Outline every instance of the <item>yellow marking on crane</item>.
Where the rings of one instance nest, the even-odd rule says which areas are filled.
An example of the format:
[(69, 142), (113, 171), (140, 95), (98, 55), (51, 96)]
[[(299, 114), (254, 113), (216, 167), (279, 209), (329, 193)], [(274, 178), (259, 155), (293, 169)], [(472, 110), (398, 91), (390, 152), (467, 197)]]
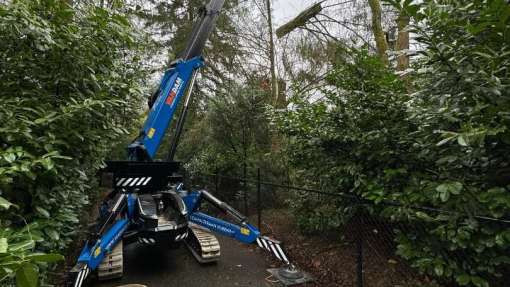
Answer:
[(156, 131), (154, 128), (151, 128), (148, 133), (148, 137), (151, 139), (152, 139)]
[(97, 247), (94, 252), (94, 257), (98, 257), (101, 253), (101, 247)]

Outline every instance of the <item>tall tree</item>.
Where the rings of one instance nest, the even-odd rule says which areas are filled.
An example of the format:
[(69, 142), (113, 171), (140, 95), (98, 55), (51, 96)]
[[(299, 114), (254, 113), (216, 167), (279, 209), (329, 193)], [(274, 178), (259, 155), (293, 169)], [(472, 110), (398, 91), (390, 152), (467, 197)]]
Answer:
[(409, 17), (404, 14), (400, 14), (397, 20), (398, 32), (398, 36), (396, 46), (396, 52), (400, 52), (397, 58), (397, 70), (402, 71), (409, 67), (409, 58), (407, 54), (407, 50), (409, 49), (409, 32), (407, 31), (407, 27), (409, 24)]
[(388, 62), (388, 58), (387, 54), (388, 46), (385, 35), (382, 25), (382, 10), (380, 0), (368, 0), (369, 5), (372, 13), (372, 28), (377, 49), (377, 52), (382, 61), (387, 64)]
[(266, 0), (267, 15), (267, 19), (269, 34), (269, 55), (270, 59), (271, 79), (271, 87), (273, 104), (276, 106), (279, 101), (279, 94), (278, 81), (276, 73), (276, 66), (274, 36), (273, 30), (272, 13), (271, 4), (271, 0)]

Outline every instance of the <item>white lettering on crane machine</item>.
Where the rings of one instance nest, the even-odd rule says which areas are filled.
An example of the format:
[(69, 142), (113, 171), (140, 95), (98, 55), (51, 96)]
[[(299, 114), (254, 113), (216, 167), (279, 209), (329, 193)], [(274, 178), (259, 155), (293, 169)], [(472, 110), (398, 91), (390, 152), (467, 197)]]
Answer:
[(183, 85), (183, 80), (177, 76), (174, 86), (170, 92), (167, 98), (165, 103), (168, 105), (172, 106), (174, 102), (176, 96), (182, 87)]
[(235, 231), (231, 229), (224, 226), (219, 225), (208, 221), (201, 218), (195, 216), (191, 216), (190, 219), (195, 222), (200, 224), (201, 225), (217, 231), (223, 232), (228, 234), (233, 235), (235, 234)]

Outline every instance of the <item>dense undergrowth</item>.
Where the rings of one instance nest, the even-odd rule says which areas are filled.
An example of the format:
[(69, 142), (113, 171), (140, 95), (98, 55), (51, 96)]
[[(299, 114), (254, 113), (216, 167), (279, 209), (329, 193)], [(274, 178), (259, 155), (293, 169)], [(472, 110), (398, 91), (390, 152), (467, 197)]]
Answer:
[(0, 5), (0, 251), (0, 285), (5, 286), (15, 282), (19, 286), (36, 286), (45, 284), (46, 273), (51, 267), (51, 263), (63, 258), (55, 253), (62, 253), (77, 233), (81, 210), (97, 192), (96, 173), (105, 158), (119, 140), (124, 139), (131, 122), (138, 117), (141, 91), (139, 82), (144, 76), (140, 56), (142, 47), (138, 44), (137, 37), (126, 16), (114, 10), (84, 5), (72, 8), (64, 1), (12, 1)]
[[(407, 0), (404, 7), (397, 6), (413, 19), (412, 32), (421, 51), (403, 81), (368, 51), (340, 48), (328, 78), (331, 87), (322, 92), (322, 98), (314, 102), (293, 99), (294, 110), (280, 113), (276, 120), (280, 131), (289, 138), (287, 151), (297, 181), (315, 187), (319, 182), (322, 189), (335, 192), (352, 192), (375, 203), (367, 211), (410, 226), (426, 226), (400, 232), (396, 238), (398, 253), (420, 271), (445, 281), (472, 286), (498, 286), (499, 278), (507, 274), (510, 263), (510, 227), (502, 222), (481, 220), (477, 215), (500, 219), (510, 218), (510, 163), (508, 153), (510, 146), (510, 70), (510, 6), (503, 0), (486, 1), (427, 1), (413, 5)], [(305, 231), (312, 232), (338, 228), (357, 212), (356, 207), (342, 199), (319, 199), (314, 195), (300, 194), (292, 203), (300, 225)], [(410, 207), (416, 205), (449, 210), (449, 214), (419, 211)], [(400, 207), (378, 204), (385, 201), (397, 202)]]

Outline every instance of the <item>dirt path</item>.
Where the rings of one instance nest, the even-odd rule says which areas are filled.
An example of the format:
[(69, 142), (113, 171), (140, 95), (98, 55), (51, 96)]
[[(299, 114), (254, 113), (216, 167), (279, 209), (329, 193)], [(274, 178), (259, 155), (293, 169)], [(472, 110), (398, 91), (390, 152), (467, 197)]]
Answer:
[(120, 280), (101, 282), (93, 281), (87, 286), (110, 287), (128, 284), (141, 284), (151, 287), (163, 287), (182, 286), (205, 287), (234, 286), (256, 286), (265, 287), (272, 286), (264, 280), (268, 275), (266, 270), (269, 266), (261, 254), (233, 240), (226, 238), (220, 238), (222, 258), (217, 263), (209, 265), (199, 265), (185, 246), (174, 250), (162, 248), (142, 246), (135, 244), (129, 246), (124, 249), (125, 262), (124, 277)]

